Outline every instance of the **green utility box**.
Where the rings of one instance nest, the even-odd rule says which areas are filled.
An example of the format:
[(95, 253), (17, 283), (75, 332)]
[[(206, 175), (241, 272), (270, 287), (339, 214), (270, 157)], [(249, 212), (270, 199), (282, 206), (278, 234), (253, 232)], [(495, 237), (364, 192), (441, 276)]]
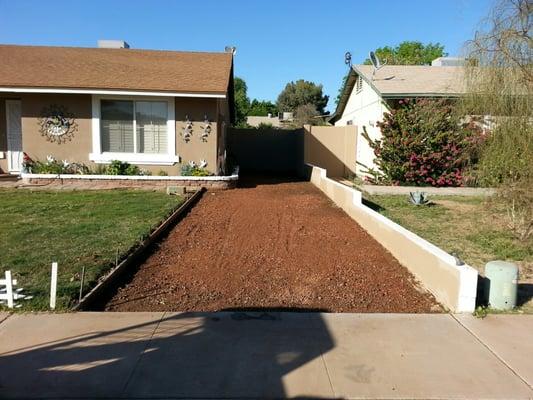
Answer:
[(502, 261), (491, 261), (486, 264), (485, 269), (485, 295), (489, 305), (491, 307), (498, 310), (510, 310), (516, 306), (518, 278), (519, 274), (517, 265), (513, 263)]

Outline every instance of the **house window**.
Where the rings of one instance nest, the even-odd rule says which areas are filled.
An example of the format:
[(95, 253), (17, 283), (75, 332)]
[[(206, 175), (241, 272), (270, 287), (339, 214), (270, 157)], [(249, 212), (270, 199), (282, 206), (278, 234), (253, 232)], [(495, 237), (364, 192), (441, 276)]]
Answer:
[(167, 152), (167, 130), (168, 108), (166, 102), (156, 101), (101, 100), (101, 114), (100, 123), (102, 152), (145, 153), (154, 153), (159, 154)]
[(363, 81), (361, 76), (359, 74), (356, 81), (356, 93), (358, 93), (362, 91), (363, 85)]
[(150, 98), (100, 97), (94, 96), (93, 101), (93, 153), (89, 156), (92, 161), (105, 163), (115, 159), (139, 164), (151, 164), (170, 165), (178, 161), (175, 148), (174, 98)]

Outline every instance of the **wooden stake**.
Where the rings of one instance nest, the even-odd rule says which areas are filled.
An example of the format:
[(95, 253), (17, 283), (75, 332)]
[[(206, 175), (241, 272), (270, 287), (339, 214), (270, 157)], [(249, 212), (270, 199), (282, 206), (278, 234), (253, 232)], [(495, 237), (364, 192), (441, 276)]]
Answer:
[(14, 306), (13, 291), (13, 283), (11, 273), (11, 271), (5, 271), (6, 288), (7, 302), (8, 308), (13, 308)]
[(85, 266), (82, 266), (81, 280), (80, 287), (79, 297), (79, 301), (81, 301), (83, 292), (84, 281), (85, 271)]
[(57, 262), (52, 262), (51, 281), (50, 302), (50, 307), (51, 309), (55, 309), (56, 305), (56, 300), (57, 282), (57, 278), (58, 266)]

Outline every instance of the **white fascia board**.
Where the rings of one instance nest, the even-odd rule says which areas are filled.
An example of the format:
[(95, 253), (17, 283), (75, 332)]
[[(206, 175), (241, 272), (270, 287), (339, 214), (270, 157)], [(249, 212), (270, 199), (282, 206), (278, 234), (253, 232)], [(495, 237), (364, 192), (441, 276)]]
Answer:
[(140, 96), (179, 97), (204, 98), (226, 98), (226, 94), (198, 93), (163, 92), (134, 91), (112, 90), (79, 89), (41, 88), (20, 88), (0, 87), (0, 92), (25, 93), (40, 93), (47, 94), (45, 93), (62, 94), (85, 94), (108, 95)]

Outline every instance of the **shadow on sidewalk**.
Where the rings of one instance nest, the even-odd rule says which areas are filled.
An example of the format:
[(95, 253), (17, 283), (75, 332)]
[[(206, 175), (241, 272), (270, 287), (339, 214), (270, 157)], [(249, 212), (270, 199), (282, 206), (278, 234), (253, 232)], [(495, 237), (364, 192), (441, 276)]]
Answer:
[[(125, 397), (166, 398), (282, 398), (291, 395), (309, 394), (325, 374), (322, 361), (308, 364), (334, 348), (334, 342), (320, 314), (272, 312), (262, 309), (255, 312), (185, 313), (167, 315), (161, 319), (104, 332), (93, 332), (46, 343), (51, 337), (43, 326), (43, 341), (36, 347), (17, 349), (0, 355), (0, 398), (41, 398), (45, 397), (68, 398)], [(287, 380), (293, 384), (291, 394), (286, 389)], [(327, 380), (322, 391), (331, 388)], [(294, 393), (294, 383), (299, 389)], [(323, 398), (331, 397), (325, 392)]]

